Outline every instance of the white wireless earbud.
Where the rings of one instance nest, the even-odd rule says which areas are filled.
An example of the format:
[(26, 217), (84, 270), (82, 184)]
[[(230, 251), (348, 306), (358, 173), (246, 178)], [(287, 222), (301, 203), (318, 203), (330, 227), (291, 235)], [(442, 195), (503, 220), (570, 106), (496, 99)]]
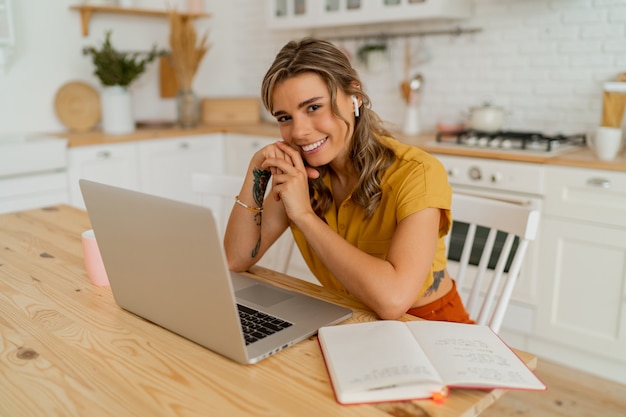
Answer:
[(358, 100), (355, 95), (352, 95), (351, 98), (354, 104), (354, 109), (355, 117), (359, 117), (360, 113)]

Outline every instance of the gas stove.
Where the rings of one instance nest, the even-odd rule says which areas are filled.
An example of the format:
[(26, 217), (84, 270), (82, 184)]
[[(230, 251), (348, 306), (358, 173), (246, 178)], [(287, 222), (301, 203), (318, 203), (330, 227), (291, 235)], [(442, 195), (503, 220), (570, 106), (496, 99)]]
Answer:
[(551, 154), (573, 149), (586, 145), (586, 134), (575, 134), (571, 135), (557, 134), (552, 135), (536, 132), (512, 131), (484, 132), (473, 130), (464, 130), (456, 133), (438, 133), (436, 136), (436, 141), (438, 145), (461, 146), (495, 150), (528, 153), (546, 153)]

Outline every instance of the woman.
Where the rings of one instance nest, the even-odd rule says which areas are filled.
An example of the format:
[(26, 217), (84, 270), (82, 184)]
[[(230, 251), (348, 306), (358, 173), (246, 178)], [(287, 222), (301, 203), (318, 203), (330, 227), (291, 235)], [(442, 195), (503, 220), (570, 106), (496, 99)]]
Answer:
[[(246, 177), (231, 214), (225, 235), (225, 248), (230, 269), (243, 272), (255, 263), (289, 226), (305, 260), (322, 285), (352, 294), (384, 319), (396, 319), (407, 312), (426, 319), (471, 322), (462, 304), (453, 281), (447, 274), (444, 239), (450, 228), (451, 191), (444, 168), (436, 159), (419, 149), (402, 144), (391, 137), (374, 111), (357, 74), (344, 54), (329, 42), (308, 38), (299, 42), (293, 41), (283, 46), (262, 82), (262, 102), (278, 122), (283, 141), (264, 147), (252, 157)], [(271, 177), (272, 185), (270, 192), (264, 196)]]

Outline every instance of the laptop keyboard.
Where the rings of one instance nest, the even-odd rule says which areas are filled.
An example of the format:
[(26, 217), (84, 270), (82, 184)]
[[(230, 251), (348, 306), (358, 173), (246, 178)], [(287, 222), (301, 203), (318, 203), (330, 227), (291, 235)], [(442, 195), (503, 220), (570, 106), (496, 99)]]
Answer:
[(239, 315), (246, 343), (248, 345), (291, 326), (293, 324), (273, 316), (266, 314), (254, 309), (238, 304)]

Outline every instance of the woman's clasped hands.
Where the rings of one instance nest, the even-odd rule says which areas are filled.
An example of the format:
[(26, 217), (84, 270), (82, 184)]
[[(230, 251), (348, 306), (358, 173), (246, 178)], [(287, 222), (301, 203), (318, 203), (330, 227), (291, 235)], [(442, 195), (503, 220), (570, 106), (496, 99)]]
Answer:
[(263, 160), (260, 165), (262, 169), (271, 171), (272, 177), (272, 188), (270, 192), (275, 201), (282, 201), (286, 213), (291, 220), (295, 222), (298, 215), (306, 213), (313, 213), (311, 206), (309, 194), (308, 179), (314, 179), (319, 177), (319, 172), (313, 168), (306, 166), (298, 150), (281, 141), (280, 141), (262, 148), (259, 152), (262, 156)]

